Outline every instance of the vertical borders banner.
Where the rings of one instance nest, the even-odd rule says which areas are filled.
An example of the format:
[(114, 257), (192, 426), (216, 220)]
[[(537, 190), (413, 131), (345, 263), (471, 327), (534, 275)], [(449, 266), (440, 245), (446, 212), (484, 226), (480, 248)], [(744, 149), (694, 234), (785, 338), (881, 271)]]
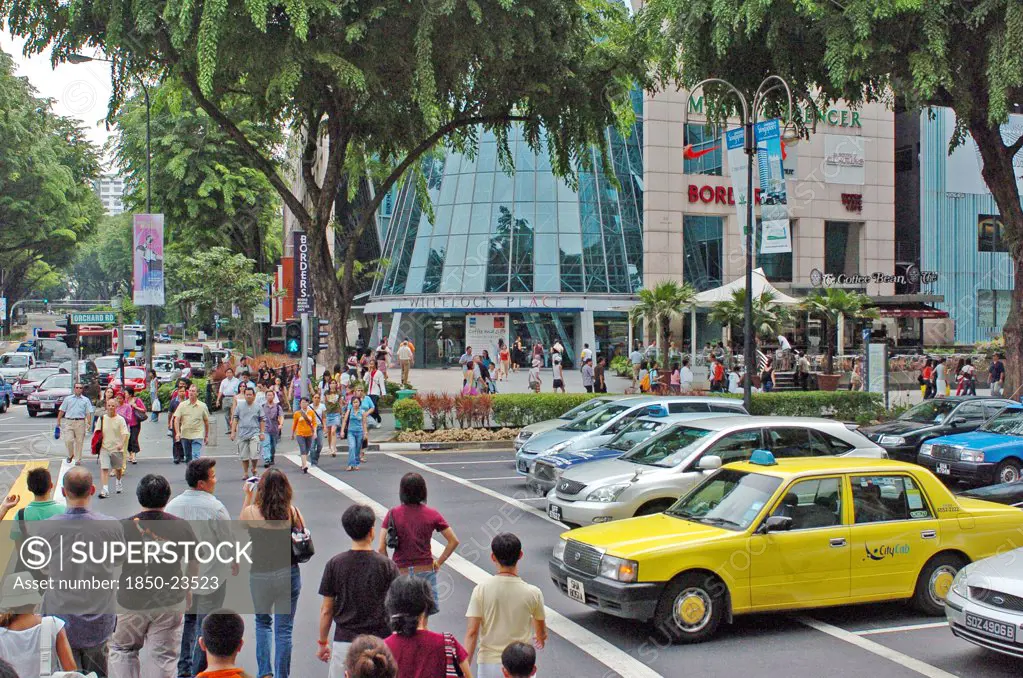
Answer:
[(308, 235), (301, 231), (294, 231), (293, 249), (295, 289), (294, 296), (296, 314), (313, 312), (313, 299), (310, 274), (310, 262), (308, 240)]
[[(744, 237), (748, 219), (747, 172), (749, 159), (745, 152), (744, 145), (745, 134), (742, 126), (725, 132), (725, 137), (729, 170), (737, 212), (739, 231)], [(743, 251), (745, 251), (745, 237), (740, 239)]]
[(763, 254), (786, 253), (792, 252), (791, 234), (787, 201), (787, 191), (783, 163), (783, 152), (781, 142), (781, 125), (778, 118), (755, 123), (755, 138), (757, 142), (757, 168), (760, 180), (762, 233), (759, 252)]
[(133, 303), (137, 306), (163, 306), (165, 302), (164, 269), (164, 214), (135, 214), (133, 222)]

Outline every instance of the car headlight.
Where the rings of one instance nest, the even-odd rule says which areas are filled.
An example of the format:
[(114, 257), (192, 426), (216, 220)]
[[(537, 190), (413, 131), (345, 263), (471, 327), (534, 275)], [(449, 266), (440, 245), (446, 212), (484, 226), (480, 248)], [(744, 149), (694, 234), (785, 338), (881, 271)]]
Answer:
[(532, 436), (532, 432), (522, 429), (517, 435), (516, 439), (520, 441), (524, 441), (528, 439)]
[(933, 445), (929, 443), (923, 443), (920, 448), (920, 454), (924, 456), (932, 456), (932, 449)]
[(587, 497), (587, 501), (606, 503), (614, 502), (627, 487), (630, 487), (628, 482), (601, 487), (590, 493)]
[(561, 562), (564, 562), (564, 554), (566, 549), (567, 543), (567, 539), (561, 538), (555, 546), (553, 554), (554, 559)]
[(951, 589), (958, 595), (964, 598), (968, 598), (968, 588), (967, 584), (968, 572), (968, 565), (958, 571), (952, 582)]
[(975, 450), (964, 449), (959, 452), (959, 459), (962, 461), (980, 463), (978, 462), (983, 462), (985, 457), (984, 452)]
[(879, 441), (879, 444), (883, 445), (900, 446), (905, 444), (906, 440), (904, 437), (900, 436), (882, 435)]
[(610, 579), (623, 582), (635, 582), (638, 577), (638, 562), (607, 555), (604, 555), (601, 560), (599, 572), (600, 576)]
[(571, 441), (564, 441), (553, 446), (541, 452), (540, 455), (543, 456), (555, 454), (567, 448), (572, 444)]

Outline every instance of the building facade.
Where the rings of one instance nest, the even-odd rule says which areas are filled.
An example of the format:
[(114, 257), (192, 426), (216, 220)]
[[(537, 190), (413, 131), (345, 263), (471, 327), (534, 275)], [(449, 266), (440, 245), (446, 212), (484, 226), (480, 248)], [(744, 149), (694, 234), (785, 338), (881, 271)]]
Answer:
[[(806, 119), (816, 118), (815, 129), (796, 145), (786, 145), (783, 153), (791, 231), (791, 252), (761, 254), (759, 219), (754, 239), (754, 267), (762, 267), (768, 280), (781, 291), (797, 298), (828, 285), (857, 289), (880, 300), (895, 303), (895, 238), (894, 113), (877, 103), (853, 108), (839, 102), (822, 111), (805, 110)], [(667, 279), (686, 281), (702, 292), (744, 276), (744, 237), (721, 127), (706, 124), (711, 105), (700, 92), (671, 91), (645, 96), (643, 150), (645, 162), (644, 227), (644, 284), (648, 287)], [(697, 319), (698, 343), (722, 339), (722, 327), (709, 325), (704, 314)], [(796, 344), (810, 343), (811, 337), (795, 337)], [(685, 328), (680, 344), (689, 340), (690, 328)], [(740, 121), (732, 118), (727, 127), (736, 128)]]
[[(976, 146), (969, 137), (950, 154), (948, 148), (957, 121), (954, 112), (943, 107), (926, 111), (906, 111), (898, 114), (896, 159), (897, 167), (898, 223), (897, 236), (900, 259), (917, 259), (922, 270), (935, 273), (922, 283), (923, 291), (944, 297), (938, 306), (948, 313), (954, 325), (954, 343), (971, 344), (1000, 336), (1010, 308), (1014, 279), (1012, 263), (996, 204), (981, 175), (981, 160)], [(1007, 139), (1017, 139), (1023, 132), (1023, 115), (1012, 115), (1002, 132)], [(1016, 169), (1023, 169), (1022, 153), (1015, 157)], [(1018, 180), (1023, 188), (1023, 175)]]
[[(629, 333), (627, 313), (644, 281), (642, 115), (627, 139), (608, 129), (607, 136), (614, 179), (603, 172), (597, 150), (578, 166), (577, 189), (553, 175), (548, 157), (529, 148), (519, 128), (513, 129), (508, 142), (515, 173), (502, 171), (496, 138), (484, 132), (476, 158), (450, 151), (423, 164), (432, 210), (427, 210), (410, 181), (397, 191), (384, 238), (383, 257), (388, 264), (377, 281), (365, 310), (367, 317), (379, 317), (377, 336), (385, 334), (393, 341), (409, 336), (417, 346), (416, 363), (423, 366), (456, 364), (467, 344), (478, 353), (486, 348), (494, 359), (500, 338), (510, 345), (518, 338), (528, 347), (538, 341), (548, 348), (559, 340), (571, 365), (586, 343), (603, 355), (625, 350)], [(637, 113), (641, 113), (639, 93), (634, 98)]]
[(115, 215), (120, 214), (124, 211), (123, 202), (123, 196), (125, 188), (123, 179), (119, 176), (114, 174), (107, 173), (101, 175), (98, 179), (93, 182), (93, 187), (103, 206), (106, 213), (110, 215)]

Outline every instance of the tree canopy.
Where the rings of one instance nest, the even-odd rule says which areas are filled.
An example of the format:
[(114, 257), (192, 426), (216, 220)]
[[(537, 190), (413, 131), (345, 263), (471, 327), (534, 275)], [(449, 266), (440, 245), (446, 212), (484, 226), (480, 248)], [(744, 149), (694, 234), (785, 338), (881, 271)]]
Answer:
[[(309, 237), (316, 311), (334, 323), (338, 352), (354, 290), (355, 250), (385, 194), (432, 148), (443, 142), (471, 152), (483, 128), (498, 136), (505, 166), (512, 164), (506, 143), (510, 124), (522, 124), (527, 141), (537, 149), (543, 140), (555, 171), (570, 176), (583, 151), (595, 142), (603, 145), (605, 128), (631, 116), (629, 89), (647, 79), (645, 52), (635, 37), (627, 8), (616, 0), (379, 0), (373, 3), (329, 0), (111, 0), (55, 4), (47, 0), (0, 0), (0, 13), (35, 53), (51, 48), (57, 62), (82, 49), (98, 45), (113, 62), (115, 112), (130, 86), (129, 74), (180, 79), (199, 106), (237, 144), (253, 168), (263, 172)], [(243, 98), (254, 116), (268, 124), (287, 125), (304, 139), (295, 188), (231, 113), (229, 104)], [(332, 218), (346, 249), (335, 254), (343, 274), (338, 281), (329, 249), (328, 227)], [(387, 167), (371, 188), (367, 179), (375, 162)]]

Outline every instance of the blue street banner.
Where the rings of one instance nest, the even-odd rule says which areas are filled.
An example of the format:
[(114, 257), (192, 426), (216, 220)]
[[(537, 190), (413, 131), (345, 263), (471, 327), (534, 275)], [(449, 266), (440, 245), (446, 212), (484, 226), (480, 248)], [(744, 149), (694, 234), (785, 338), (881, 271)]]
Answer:
[[(725, 139), (729, 168), (737, 214), (740, 233), (745, 234), (748, 218), (748, 202), (746, 177), (749, 159), (744, 149), (745, 134), (743, 127), (725, 131)], [(742, 247), (745, 252), (745, 238), (741, 238)]]
[(761, 239), (759, 252), (763, 254), (784, 253), (792, 252), (791, 232), (787, 202), (787, 191), (784, 170), (780, 120), (772, 119), (755, 124), (755, 138), (757, 142), (757, 168), (759, 176), (761, 193)]

